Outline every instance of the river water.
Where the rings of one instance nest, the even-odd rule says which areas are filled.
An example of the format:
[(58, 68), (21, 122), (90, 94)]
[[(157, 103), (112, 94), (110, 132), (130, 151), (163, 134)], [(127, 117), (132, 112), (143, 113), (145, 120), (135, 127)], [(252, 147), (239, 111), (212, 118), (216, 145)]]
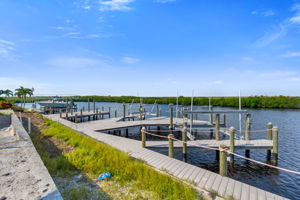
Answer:
[[(276, 109), (247, 109), (251, 116), (251, 130), (263, 130), (267, 129), (267, 123), (272, 122), (274, 126), (278, 126), (279, 130), (279, 153), (278, 166), (300, 172), (300, 110), (284, 109), (286, 110)], [(268, 191), (288, 198), (297, 200), (300, 199), (300, 175), (297, 175), (263, 166), (235, 157), (234, 169), (229, 173), (229, 177), (233, 178), (240, 181)], [(218, 173), (218, 163), (215, 158), (215, 153), (209, 150), (197, 149), (193, 148), (188, 150), (188, 162), (198, 166)], [(122, 104), (118, 103), (100, 102), (96, 102), (96, 106), (100, 108), (104, 106), (106, 111), (109, 105), (113, 116), (113, 110), (117, 109), (120, 116), (122, 112)], [(266, 162), (266, 150), (251, 150), (251, 158), (259, 161)], [(233, 126), (239, 130), (239, 118), (238, 114), (229, 114), (227, 117), (227, 127)], [(256, 133), (251, 133), (251, 139), (267, 138), (267, 132), (258, 132)], [(168, 105), (158, 105), (162, 109), (162, 113), (165, 117), (169, 115), (169, 110)], [(175, 152), (175, 158), (182, 159), (181, 149), (177, 149)], [(152, 105), (145, 105), (147, 112), (152, 110), (155, 114), (155, 107)], [(87, 102), (76, 102), (79, 110), (83, 106), (87, 107)], [(134, 104), (130, 107), (132, 111), (137, 111), (138, 107), (138, 104)], [(199, 106), (194, 106), (193, 110), (206, 109), (208, 107)], [(232, 108), (228, 108), (214, 107), (214, 110), (232, 110)], [(167, 155), (167, 149), (161, 149), (156, 151)], [(242, 130), (244, 130), (245, 113), (242, 116), (243, 125)], [(240, 150), (235, 152), (244, 155), (244, 150)], [(208, 119), (208, 116), (203, 116), (202, 119)], [(32, 104), (26, 104), (26, 107), (30, 107)], [(127, 104), (127, 108), (129, 108), (130, 104)]]

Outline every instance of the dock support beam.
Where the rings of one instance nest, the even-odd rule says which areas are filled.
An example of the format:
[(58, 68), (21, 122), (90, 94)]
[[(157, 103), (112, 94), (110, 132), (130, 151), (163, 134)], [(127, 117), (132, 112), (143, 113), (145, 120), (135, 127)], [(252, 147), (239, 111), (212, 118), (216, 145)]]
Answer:
[(223, 125), (226, 126), (226, 114), (223, 114)]
[(90, 100), (88, 98), (88, 112), (90, 112)]
[(274, 127), (272, 133), (273, 131), (273, 145), (272, 156), (275, 163), (277, 164), (278, 158), (278, 128), (276, 127)]
[(141, 104), (140, 103), (139, 110), (139, 120), (143, 120), (143, 108)]
[(159, 107), (157, 103), (156, 106), (156, 117), (159, 117)]
[(123, 104), (123, 121), (125, 121), (126, 115), (126, 106), (124, 102)]
[(93, 99), (93, 113), (95, 113), (96, 112), (95, 99)]
[[(272, 133), (273, 125), (270, 121), (267, 125), (268, 134), (267, 137), (268, 140), (272, 140), (272, 136), (273, 138)], [(267, 151), (267, 160), (271, 160), (271, 151), (269, 148)]]
[(128, 138), (128, 128), (126, 128), (125, 131), (125, 137)]
[(218, 114), (216, 114), (215, 130), (216, 132), (216, 140), (220, 140), (220, 115)]
[[(247, 143), (249, 142), (251, 138), (250, 136), (250, 132), (251, 126), (250, 119), (251, 115), (248, 113), (247, 112), (246, 119), (246, 125), (245, 123), (246, 129), (246, 135), (245, 135)], [(245, 155), (248, 159), (250, 156), (250, 151), (251, 150), (247, 149), (245, 151)]]
[[(235, 129), (236, 128), (232, 127), (229, 129), (230, 135), (230, 146), (229, 151), (233, 153), (234, 153), (235, 147)], [(234, 157), (231, 153), (230, 157), (230, 161), (233, 162), (234, 158)]]
[(173, 130), (173, 108), (171, 105), (169, 109), (170, 115), (170, 120), (169, 129)]
[(227, 164), (226, 151), (228, 148), (228, 147), (224, 145), (220, 145), (219, 150), (220, 154), (219, 169), (219, 174), (222, 176), (227, 176)]
[(146, 130), (144, 126), (141, 130), (141, 135), (142, 143), (142, 147), (145, 148), (146, 146)]
[(169, 134), (168, 137), (168, 145), (169, 143), (168, 148), (168, 153), (169, 157), (173, 158), (174, 156), (174, 142), (173, 138), (174, 140), (174, 135), (173, 134)]
[(114, 112), (115, 115), (115, 119), (117, 116), (117, 109), (115, 109), (115, 114)]
[(187, 130), (185, 124), (183, 125), (182, 134), (182, 140), (183, 150), (182, 148), (183, 158), (186, 163), (187, 157)]
[(159, 115), (162, 116), (162, 109), (160, 107), (159, 111)]
[(110, 119), (111, 117), (111, 107), (108, 107), (109, 117)]
[(77, 123), (78, 123), (78, 117), (77, 112), (75, 115), (74, 122)]

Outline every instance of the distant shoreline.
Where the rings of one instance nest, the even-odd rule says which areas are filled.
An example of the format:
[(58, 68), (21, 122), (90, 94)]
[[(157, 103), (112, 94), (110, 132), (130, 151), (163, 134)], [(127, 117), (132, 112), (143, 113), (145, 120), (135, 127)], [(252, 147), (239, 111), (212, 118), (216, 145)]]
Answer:
[[(242, 108), (265, 108), (288, 109), (300, 109), (300, 97), (280, 96), (252, 96), (248, 97), (242, 97)], [(99, 102), (109, 102), (126, 103), (130, 103), (134, 100), (134, 103), (139, 103), (141, 98), (143, 103), (151, 104), (155, 103), (162, 104), (173, 104), (175, 105), (177, 101), (177, 97), (147, 97), (125, 96), (70, 96), (66, 97), (63, 97), (63, 99), (71, 99), (77, 102), (80, 101), (86, 101), (90, 100), (92, 102), (93, 100)], [(230, 107), (239, 107), (239, 102), (238, 97), (211, 97), (211, 106)], [(209, 105), (209, 97), (194, 97), (193, 105)], [(178, 104), (187, 106), (191, 104), (191, 97), (187, 97), (180, 96), (178, 99)], [(52, 97), (28, 97), (24, 102), (29, 102), (47, 100), (52, 99)], [(23, 99), (15, 97), (6, 98), (10, 101), (17, 103), (23, 102)]]

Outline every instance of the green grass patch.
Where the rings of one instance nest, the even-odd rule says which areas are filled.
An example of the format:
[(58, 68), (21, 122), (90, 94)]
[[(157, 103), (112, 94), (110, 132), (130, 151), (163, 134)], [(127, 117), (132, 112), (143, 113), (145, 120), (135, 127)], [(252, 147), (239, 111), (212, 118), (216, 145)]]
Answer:
[[(41, 130), (43, 135), (60, 139), (64, 141), (69, 145), (76, 148), (75, 150), (69, 153), (64, 155), (68, 161), (79, 170), (83, 171), (91, 178), (97, 178), (98, 175), (103, 172), (110, 172), (113, 176), (113, 181), (117, 182), (122, 186), (129, 185), (136, 190), (147, 191), (151, 192), (153, 194), (151, 199), (199, 199), (197, 192), (191, 187), (167, 175), (160, 173), (138, 160), (132, 158), (128, 155), (110, 146), (83, 135), (73, 130), (53, 121), (48, 120), (44, 123), (49, 128)], [(57, 169), (60, 166), (55, 165), (53, 168)]]

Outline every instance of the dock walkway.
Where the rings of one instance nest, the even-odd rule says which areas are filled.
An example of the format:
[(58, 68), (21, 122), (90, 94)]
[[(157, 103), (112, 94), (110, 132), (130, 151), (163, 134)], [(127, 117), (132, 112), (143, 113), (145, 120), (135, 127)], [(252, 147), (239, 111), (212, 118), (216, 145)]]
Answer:
[[(226, 197), (230, 196), (237, 200), (282, 200), (287, 198), (279, 196), (255, 187), (227, 177), (221, 176), (218, 174), (169, 157), (153, 151), (149, 149), (141, 147), (141, 142), (136, 140), (103, 133), (101, 131), (105, 130), (137, 126), (165, 125), (169, 124), (169, 118), (163, 117), (156, 117), (141, 121), (120, 121), (121, 118), (113, 118), (94, 121), (90, 121), (76, 124), (70, 121), (60, 118), (58, 114), (46, 115), (45, 117), (58, 122), (74, 130), (91, 137), (99, 141), (110, 145), (124, 152), (126, 152), (133, 157), (138, 159), (142, 159), (151, 166), (159, 170), (163, 169), (177, 178), (189, 181), (195, 183), (197, 188), (208, 191), (213, 190), (217, 191), (220, 196)], [(159, 143), (147, 141), (147, 145), (165, 145), (166, 142)], [(178, 119), (174, 118), (174, 123), (182, 123), (182, 119)], [(261, 141), (262, 145), (271, 145), (265, 143), (265, 141)]]

